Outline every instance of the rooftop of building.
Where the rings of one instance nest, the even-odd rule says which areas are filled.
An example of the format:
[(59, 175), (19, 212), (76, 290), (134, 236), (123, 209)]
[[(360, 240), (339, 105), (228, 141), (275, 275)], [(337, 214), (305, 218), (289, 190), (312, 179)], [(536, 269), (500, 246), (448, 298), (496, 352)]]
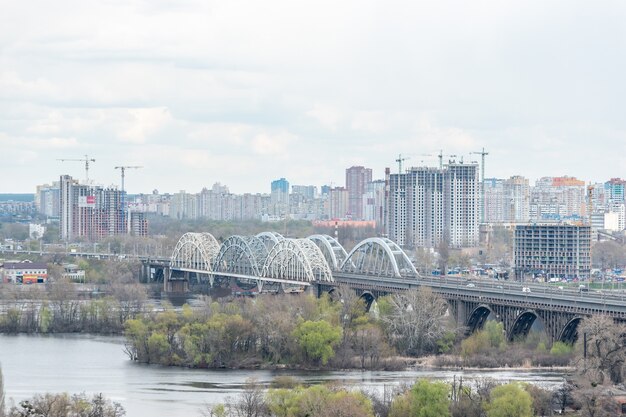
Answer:
[(3, 266), (5, 270), (6, 269), (12, 270), (25, 269), (47, 269), (47, 264), (43, 263), (31, 262), (5, 262)]

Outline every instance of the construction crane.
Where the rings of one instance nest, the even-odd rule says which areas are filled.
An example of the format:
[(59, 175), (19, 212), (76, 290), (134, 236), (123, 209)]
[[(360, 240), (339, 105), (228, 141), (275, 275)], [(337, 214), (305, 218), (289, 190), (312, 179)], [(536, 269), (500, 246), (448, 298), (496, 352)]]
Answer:
[(85, 164), (86, 179), (86, 183), (90, 182), (89, 181), (88, 170), (89, 172), (89, 162), (95, 162), (95, 159), (90, 159), (86, 154), (84, 159), (57, 159), (58, 161), (67, 162), (67, 161), (74, 162), (84, 162)]
[(397, 159), (394, 161), (398, 163), (399, 170), (398, 173), (401, 174), (402, 174), (402, 163), (406, 160), (410, 159), (410, 157), (402, 157), (402, 156), (400, 153), (398, 159)]
[(121, 169), (121, 203), (122, 221), (122, 225), (127, 228), (127, 232), (130, 226), (126, 224), (126, 212), (125, 195), (124, 191), (125, 171), (127, 169), (135, 169), (144, 168), (141, 166), (116, 166), (115, 169)]
[[(430, 154), (420, 154), (416, 156), (427, 157), (431, 157), (434, 155)], [(420, 163), (423, 164), (424, 164), (424, 160), (420, 160)]]
[(440, 150), (438, 155), (439, 161), (439, 168), (442, 169), (443, 169), (443, 158), (444, 156), (446, 157), (455, 158), (458, 156), (456, 155), (444, 155), (442, 150)]
[(124, 192), (125, 171), (127, 169), (135, 169), (144, 168), (141, 166), (116, 166), (115, 169), (120, 169), (121, 171), (121, 191)]
[(485, 156), (489, 155), (489, 153), (485, 151), (483, 147), (481, 152), (470, 152), (473, 154), (481, 155), (481, 196), (482, 200), (481, 209), (481, 223), (484, 223), (485, 219)]

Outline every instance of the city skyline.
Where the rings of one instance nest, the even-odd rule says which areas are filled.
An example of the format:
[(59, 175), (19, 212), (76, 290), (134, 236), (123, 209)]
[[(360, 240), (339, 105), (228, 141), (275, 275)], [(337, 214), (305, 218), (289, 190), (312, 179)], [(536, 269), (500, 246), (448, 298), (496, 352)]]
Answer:
[(293, 184), (342, 184), (345, 166), (372, 167), (375, 178), (382, 178), (385, 166), (396, 172), (398, 154), (410, 157), (404, 166), (437, 165), (437, 151), (464, 156), (465, 161), (480, 160), (473, 152), (487, 149), (486, 176), (500, 178), (522, 175), (534, 182), (538, 177), (567, 175), (593, 182), (624, 176), (626, 126), (621, 113), (626, 57), (616, 51), (624, 50), (626, 5), (560, 1), (549, 3), (486, 0), (479, 5), (444, 2), (314, 2), (295, 3), (286, 1), (213, 3), (190, 0), (174, 4), (139, 1), (84, 4), (68, 1), (45, 4), (22, 2), (4, 8), (0, 21), (0, 143), (3, 157), (0, 192), (28, 192), (44, 179), (66, 174), (83, 179), (85, 171), (79, 162), (61, 162), (56, 159), (94, 158), (89, 177), (106, 186), (120, 183), (118, 165), (137, 165), (145, 168), (127, 173), (126, 187), (130, 194), (158, 188), (162, 192), (197, 189), (219, 179), (237, 193), (266, 190), (270, 181), (284, 176)]

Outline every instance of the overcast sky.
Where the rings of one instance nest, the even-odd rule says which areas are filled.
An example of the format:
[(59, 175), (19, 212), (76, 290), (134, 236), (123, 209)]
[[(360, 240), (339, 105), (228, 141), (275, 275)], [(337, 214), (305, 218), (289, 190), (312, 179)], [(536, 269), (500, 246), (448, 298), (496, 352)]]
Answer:
[(358, 164), (373, 168), (375, 178), (383, 178), (386, 165), (397, 171), (398, 153), (410, 157), (405, 165), (437, 164), (436, 153), (464, 155), (465, 162), (480, 159), (469, 152), (487, 149), (486, 175), (490, 177), (571, 175), (587, 181), (603, 181), (626, 174), (626, 1), (526, 0), (438, 1), (236, 0), (112, 0), (0, 1), (0, 192), (34, 192), (35, 185), (56, 180), (61, 173), (84, 178), (84, 163), (56, 161), (60, 158), (94, 157), (89, 176), (104, 185), (121, 183), (117, 165), (142, 165), (144, 169), (127, 171), (126, 186), (129, 193), (195, 191), (219, 181), (235, 192), (269, 192), (271, 180), (285, 176), (292, 184), (345, 184), (345, 168)]

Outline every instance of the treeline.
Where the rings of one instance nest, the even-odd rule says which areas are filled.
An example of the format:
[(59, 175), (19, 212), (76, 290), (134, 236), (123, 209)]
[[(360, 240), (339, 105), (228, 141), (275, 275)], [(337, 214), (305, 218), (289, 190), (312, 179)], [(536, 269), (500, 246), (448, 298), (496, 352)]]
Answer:
[(272, 366), (386, 369), (399, 369), (407, 366), (398, 356), (414, 356), (451, 351), (458, 335), (447, 313), (447, 303), (428, 288), (403, 293), (380, 299), (372, 312), (366, 312), (365, 301), (348, 288), (340, 288), (334, 301), (327, 296), (320, 299), (305, 295), (263, 295), (256, 298), (242, 298), (229, 301), (208, 303), (201, 309), (183, 308), (181, 312), (169, 311), (148, 314), (126, 322), (127, 351), (131, 359), (144, 363), (207, 368)]
[(456, 355), (439, 356), (433, 363), (437, 366), (446, 366), (485, 368), (514, 367), (565, 367), (570, 365), (575, 357), (575, 351), (574, 346), (558, 341), (548, 348), (544, 333), (532, 332), (524, 339), (513, 342), (507, 341), (502, 323), (494, 320), (490, 320), (485, 323), (484, 328), (463, 339), (455, 350)]
[(0, 316), (0, 333), (63, 333), (74, 332), (112, 334), (121, 334), (124, 329), (124, 324), (127, 320), (135, 317), (140, 313), (144, 312), (147, 296), (145, 287), (138, 284), (113, 284), (107, 287), (108, 295), (100, 298), (83, 298), (77, 293), (75, 284), (61, 280), (46, 285), (44, 290), (34, 286), (27, 290), (11, 286), (3, 286), (0, 298), (3, 312)]
[(219, 302), (207, 302), (203, 308), (184, 308), (180, 311), (153, 312), (127, 321), (125, 329), (128, 357), (139, 362), (202, 368), (280, 366), (319, 368), (399, 369), (405, 367), (410, 358), (439, 354), (436, 365), (489, 367), (512, 366), (566, 366), (573, 357), (573, 349), (563, 343), (548, 347), (538, 338), (532, 337), (524, 342), (512, 343), (506, 342), (501, 322), (489, 321), (483, 330), (465, 339), (465, 328), (457, 328), (449, 314), (447, 302), (427, 288), (396, 294), (379, 299), (370, 312), (366, 312), (364, 301), (348, 288), (340, 288), (338, 298), (333, 301), (328, 296), (320, 299), (305, 295), (262, 295), (256, 298), (242, 298)]
[(97, 394), (89, 397), (85, 394), (80, 394), (70, 395), (66, 393), (56, 394), (47, 393), (45, 394), (38, 394), (27, 400), (21, 401), (18, 405), (14, 405), (4, 412), (0, 409), (0, 416), (13, 417), (122, 417), (126, 415), (124, 408), (118, 403), (112, 401), (106, 398), (101, 394)]
[(209, 417), (321, 417), (331, 416), (354, 417), (516, 417), (550, 416), (567, 412), (576, 416), (612, 416), (618, 413), (618, 402), (609, 395), (589, 396), (588, 390), (569, 383), (550, 391), (534, 385), (518, 383), (502, 384), (490, 379), (467, 381), (456, 379), (450, 383), (421, 379), (411, 386), (388, 386), (382, 393), (349, 390), (344, 387), (317, 385), (305, 388), (289, 377), (283, 377), (276, 380), (270, 389), (266, 390), (250, 380), (241, 394), (234, 398), (228, 398), (224, 404), (206, 407), (203, 415)]
[(213, 302), (200, 309), (192, 309), (186, 306), (180, 311), (169, 310), (164, 312), (148, 314), (126, 322), (127, 351), (131, 359), (147, 363), (207, 368), (232, 367), (252, 367), (270, 365), (282, 365), (312, 367), (361, 367), (376, 368), (391, 366), (388, 359), (393, 350), (388, 344), (377, 321), (366, 313), (363, 305), (356, 301), (349, 306), (326, 298), (318, 299), (311, 296), (284, 295), (280, 296), (261, 296), (254, 299), (244, 298), (222, 303)]

